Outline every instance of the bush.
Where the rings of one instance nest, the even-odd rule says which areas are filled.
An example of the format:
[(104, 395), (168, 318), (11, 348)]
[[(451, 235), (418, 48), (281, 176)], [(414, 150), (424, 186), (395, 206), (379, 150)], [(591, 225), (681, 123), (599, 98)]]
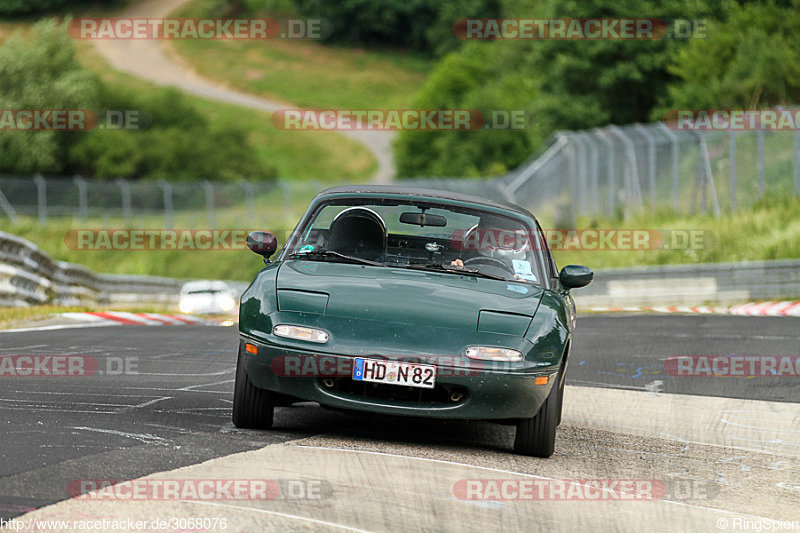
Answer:
[(138, 111), (144, 123), (151, 123), (150, 129), (126, 131), (92, 130), (69, 153), (73, 172), (95, 175), (99, 178), (162, 179), (173, 181), (210, 180), (273, 179), (276, 175), (275, 168), (263, 168), (257, 161), (244, 131), (230, 128), (214, 130), (205, 117), (192, 107), (181, 93), (174, 89), (158, 89), (147, 93), (139, 94), (103, 85), (100, 102), (104, 109), (130, 109)]
[(433, 0), (341, 0), (334, 2), (323, 0), (294, 0), (301, 16), (327, 19), (333, 24), (333, 32), (327, 40), (355, 45), (402, 47), (420, 51), (440, 54), (455, 49), (459, 43), (452, 30), (453, 23), (460, 18), (475, 17), (499, 17), (500, 9), (498, 0), (453, 0), (449, 1)]
[(783, 2), (755, 3), (732, 7), (726, 20), (712, 23), (709, 28), (709, 38), (692, 41), (672, 58), (668, 70), (676, 79), (669, 85), (668, 91), (650, 117), (654, 120), (661, 120), (669, 109), (740, 108), (754, 108), (796, 104), (800, 101), (800, 46), (797, 29), (800, 25), (800, 0)]
[(0, 3), (0, 16), (11, 16), (22, 15), (45, 12), (60, 8), (70, 3), (70, 0), (2, 0)]
[(92, 72), (82, 67), (76, 59), (74, 44), (63, 26), (50, 20), (34, 24), (30, 36), (15, 33), (0, 48), (0, 109), (62, 109), (135, 110), (150, 128), (142, 130), (118, 130), (97, 128), (87, 132), (17, 131), (0, 132), (0, 172), (21, 174), (48, 173), (80, 174), (102, 178), (192, 180), (207, 179), (211, 180), (270, 179), (275, 177), (276, 169), (261, 164), (256, 158), (245, 131), (238, 128), (216, 128), (176, 89), (137, 91), (101, 83)]
[[(72, 41), (63, 28), (52, 21), (43, 21), (34, 25), (30, 36), (25, 38), (18, 32), (8, 38), (0, 48), (0, 109), (84, 109), (93, 107), (97, 98), (98, 83), (94, 75), (82, 67), (77, 61)], [(64, 155), (80, 134), (45, 131), (0, 132), (0, 171), (14, 173), (59, 172), (64, 169)]]
[[(516, 167), (533, 153), (538, 146), (557, 130), (590, 128), (610, 123), (623, 124), (648, 120), (654, 106), (666, 93), (666, 86), (674, 79), (667, 67), (671, 58), (687, 42), (670, 39), (646, 41), (596, 40), (536, 40), (471, 42), (440, 61), (416, 97), (412, 107), (455, 109), (479, 106), (485, 109), (525, 111), (532, 118), (526, 131), (432, 132), (403, 131), (394, 146), (400, 175), (485, 176)], [(530, 3), (530, 12), (520, 14), (518, 5), (508, 4), (513, 16), (531, 18), (633, 18), (650, 17), (692, 19), (723, 16), (729, 0), (716, 1), (666, 0), (656, 7), (646, 0), (632, 0), (622, 3), (615, 0), (585, 0), (581, 2), (542, 0)]]

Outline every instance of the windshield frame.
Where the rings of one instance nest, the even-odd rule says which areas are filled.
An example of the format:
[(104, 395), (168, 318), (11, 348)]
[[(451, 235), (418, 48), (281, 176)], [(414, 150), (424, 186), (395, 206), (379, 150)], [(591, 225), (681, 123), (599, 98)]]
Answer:
[[(309, 225), (315, 221), (322, 210), (331, 206), (374, 206), (382, 204), (392, 206), (403, 205), (411, 207), (419, 207), (438, 208), (456, 211), (475, 212), (503, 216), (519, 222), (525, 229), (533, 240), (533, 252), (541, 278), (535, 282), (511, 279), (505, 281), (529, 284), (552, 290), (553, 284), (548, 246), (537, 220), (529, 212), (524, 214), (516, 210), (498, 208), (493, 205), (439, 197), (429, 197), (418, 195), (362, 193), (358, 194), (334, 194), (317, 196), (303, 215), (278, 253), (275, 261), (282, 262), (288, 260), (301, 260), (294, 258), (290, 259), (289, 250), (294, 249)], [(388, 264), (379, 268), (406, 268), (402, 266)], [(451, 271), (442, 270), (443, 274)], [(459, 272), (452, 271), (457, 276)]]

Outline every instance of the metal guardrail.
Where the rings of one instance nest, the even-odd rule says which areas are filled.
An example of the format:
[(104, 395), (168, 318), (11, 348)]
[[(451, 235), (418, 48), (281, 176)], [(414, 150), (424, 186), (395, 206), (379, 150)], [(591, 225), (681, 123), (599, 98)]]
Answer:
[(95, 273), (83, 266), (55, 260), (30, 241), (8, 233), (0, 232), (0, 306), (23, 306), (36, 304), (75, 305), (100, 305), (122, 303), (171, 305), (177, 303), (180, 290), (185, 280), (148, 276), (137, 276), (102, 274)]
[[(649, 306), (714, 304), (724, 305), (755, 300), (800, 298), (800, 259), (710, 264), (655, 266), (596, 270), (594, 283), (573, 293), (579, 309), (598, 306)], [(181, 287), (187, 281), (163, 277), (98, 274), (80, 265), (55, 260), (33, 243), (15, 235), (0, 232), (0, 306), (20, 306), (49, 303), (59, 305), (151, 304), (172, 305), (177, 303)], [(227, 282), (238, 295), (246, 288), (247, 282)]]
[(653, 306), (713, 304), (724, 305), (756, 300), (797, 299), (800, 295), (800, 259), (687, 265), (673, 265), (604, 269), (596, 271), (594, 283), (586, 287), (573, 292), (578, 309), (598, 306)]

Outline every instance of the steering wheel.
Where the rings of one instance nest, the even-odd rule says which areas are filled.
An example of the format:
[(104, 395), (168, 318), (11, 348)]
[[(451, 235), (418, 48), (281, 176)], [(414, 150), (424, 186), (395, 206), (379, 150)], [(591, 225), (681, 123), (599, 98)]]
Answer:
[(483, 256), (478, 256), (465, 260), (464, 265), (465, 267), (473, 265), (480, 266), (487, 266), (499, 268), (513, 276), (516, 274), (505, 262), (494, 258)]

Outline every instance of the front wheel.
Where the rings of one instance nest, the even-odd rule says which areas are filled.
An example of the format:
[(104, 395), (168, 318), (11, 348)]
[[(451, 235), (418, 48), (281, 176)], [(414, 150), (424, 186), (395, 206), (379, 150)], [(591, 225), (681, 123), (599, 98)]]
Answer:
[(545, 458), (549, 457), (554, 453), (556, 430), (560, 408), (560, 400), (559, 385), (557, 381), (552, 387), (550, 393), (538, 412), (534, 417), (523, 419), (518, 422), (514, 446), (514, 450), (516, 454)]
[(240, 346), (237, 362), (233, 400), (232, 422), (236, 427), (250, 429), (271, 429), (273, 422), (274, 407), (270, 391), (255, 387), (250, 380), (244, 365), (242, 349)]

